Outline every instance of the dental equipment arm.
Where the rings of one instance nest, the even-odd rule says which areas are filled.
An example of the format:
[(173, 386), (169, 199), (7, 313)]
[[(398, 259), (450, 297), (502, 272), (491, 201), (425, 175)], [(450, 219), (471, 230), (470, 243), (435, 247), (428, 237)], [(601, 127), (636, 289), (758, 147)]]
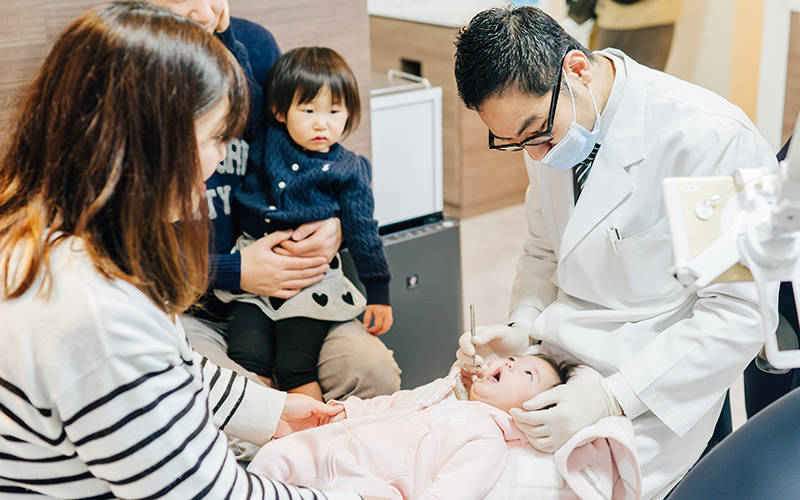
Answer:
[[(800, 140), (790, 144), (789, 153), (777, 172), (764, 168), (738, 169), (729, 181), (732, 191), (726, 192), (721, 191), (687, 208), (684, 193), (714, 179), (725, 182), (723, 178), (669, 178), (664, 180), (665, 202), (675, 247), (676, 265), (673, 270), (674, 277), (685, 287), (700, 289), (718, 279), (722, 281), (739, 280), (724, 277), (737, 263), (747, 268), (758, 290), (760, 314), (765, 318), (772, 314), (768, 303), (774, 299), (766, 293), (767, 282), (790, 281), (795, 289), (800, 280)], [(800, 367), (800, 351), (780, 351), (775, 331), (770, 331), (762, 319), (765, 337), (765, 350), (768, 361), (776, 368)], [(690, 229), (693, 223), (697, 227), (698, 221), (719, 220), (724, 232), (697, 256), (689, 256), (688, 247), (692, 240), (702, 237)]]

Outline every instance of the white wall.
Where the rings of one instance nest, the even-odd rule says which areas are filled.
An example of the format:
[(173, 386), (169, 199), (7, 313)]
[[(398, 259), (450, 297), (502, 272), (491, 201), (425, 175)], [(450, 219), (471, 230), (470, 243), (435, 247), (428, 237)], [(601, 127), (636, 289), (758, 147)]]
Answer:
[(681, 16), (677, 24), (671, 52), (666, 69), (668, 73), (706, 88), (728, 98), (731, 80), (731, 70), (734, 17), (734, 0), (683, 0)]

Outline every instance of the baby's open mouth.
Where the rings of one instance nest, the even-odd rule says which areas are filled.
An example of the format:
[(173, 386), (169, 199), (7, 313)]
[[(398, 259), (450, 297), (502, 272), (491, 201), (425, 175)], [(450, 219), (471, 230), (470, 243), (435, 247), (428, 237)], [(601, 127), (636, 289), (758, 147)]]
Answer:
[(491, 374), (488, 374), (485, 378), (487, 381), (496, 383), (500, 380), (502, 372), (502, 368), (500, 368)]

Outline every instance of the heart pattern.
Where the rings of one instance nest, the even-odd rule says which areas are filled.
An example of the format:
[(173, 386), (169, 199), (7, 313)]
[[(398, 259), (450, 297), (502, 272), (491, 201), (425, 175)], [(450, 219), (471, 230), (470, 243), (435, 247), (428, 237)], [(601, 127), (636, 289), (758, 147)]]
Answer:
[(286, 299), (273, 297), (269, 297), (268, 299), (270, 303), (270, 304), (274, 310), (278, 310), (286, 301)]
[(353, 295), (349, 292), (346, 293), (342, 295), (342, 300), (346, 303), (350, 305), (354, 305), (354, 302)]
[(330, 269), (338, 269), (340, 264), (339, 258), (338, 256), (334, 256), (334, 257), (330, 263)]
[(323, 307), (328, 303), (328, 296), (325, 294), (312, 293), (312, 297), (314, 301), (318, 304)]

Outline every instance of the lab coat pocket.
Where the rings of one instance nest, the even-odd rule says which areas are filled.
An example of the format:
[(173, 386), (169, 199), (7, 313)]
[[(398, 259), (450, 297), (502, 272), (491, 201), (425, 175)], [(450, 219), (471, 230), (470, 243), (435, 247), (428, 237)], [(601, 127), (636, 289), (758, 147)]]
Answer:
[(612, 258), (615, 280), (622, 300), (630, 304), (645, 305), (649, 303), (657, 303), (661, 305), (680, 294), (682, 288), (673, 277), (670, 270), (674, 263), (667, 218), (665, 216), (648, 229), (633, 235), (626, 235), (624, 228), (612, 227), (607, 230), (608, 239), (613, 251)]

